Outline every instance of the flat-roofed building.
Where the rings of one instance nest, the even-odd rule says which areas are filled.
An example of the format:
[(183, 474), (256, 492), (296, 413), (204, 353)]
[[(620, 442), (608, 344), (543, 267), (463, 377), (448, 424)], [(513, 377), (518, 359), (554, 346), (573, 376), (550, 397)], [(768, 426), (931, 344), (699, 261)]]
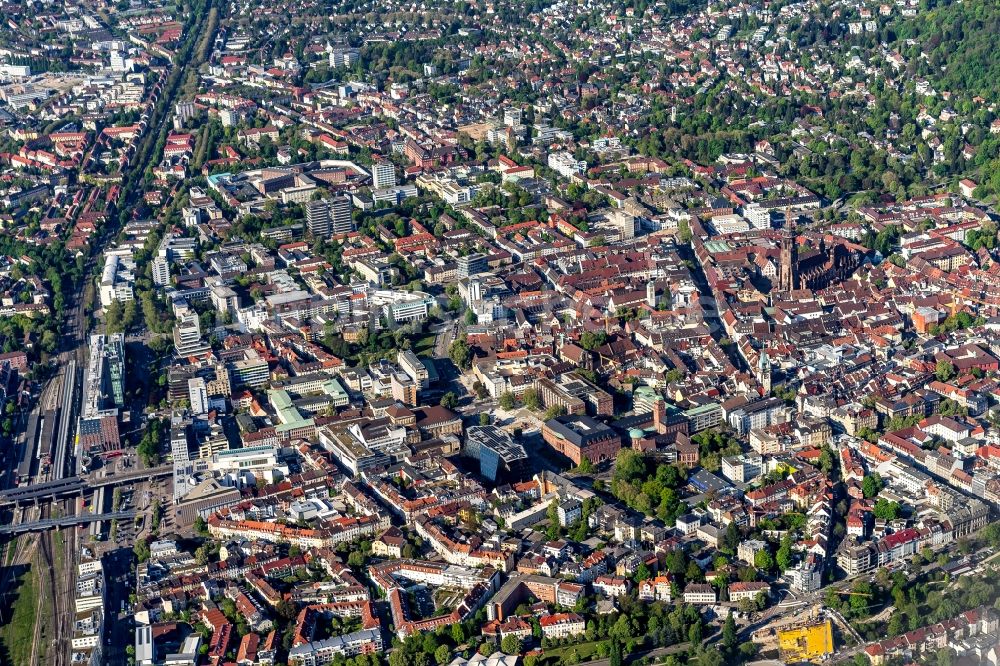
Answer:
[(495, 425), (469, 427), (466, 434), (466, 454), (479, 460), (481, 476), (495, 483), (499, 480), (520, 480), (529, 470), (527, 453), (522, 445), (513, 441), (510, 435)]
[(426, 389), (429, 384), (429, 374), (427, 368), (416, 355), (410, 350), (402, 350), (397, 353), (397, 363), (402, 370), (414, 381), (418, 383), (421, 389)]
[(585, 456), (594, 464), (613, 459), (621, 448), (621, 438), (614, 429), (585, 415), (565, 415), (547, 421), (543, 426), (542, 434), (544, 441), (571, 460), (574, 464), (579, 465)]
[(327, 199), (321, 199), (309, 202), (306, 206), (306, 214), (307, 226), (311, 234), (316, 237), (327, 238), (337, 235), (353, 232), (356, 228), (352, 215), (352, 199), (344, 194)]

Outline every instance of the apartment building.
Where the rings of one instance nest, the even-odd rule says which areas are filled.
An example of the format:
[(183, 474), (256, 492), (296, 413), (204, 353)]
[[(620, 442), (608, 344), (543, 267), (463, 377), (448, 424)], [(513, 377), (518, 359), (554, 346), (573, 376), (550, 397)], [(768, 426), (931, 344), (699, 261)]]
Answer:
[(559, 613), (543, 617), (538, 620), (544, 637), (551, 639), (559, 639), (566, 638), (583, 634), (585, 630), (585, 623), (583, 618), (575, 613)]
[(325, 238), (330, 238), (334, 236), (353, 232), (356, 228), (352, 215), (352, 203), (350, 197), (342, 194), (328, 199), (321, 199), (309, 202), (305, 207), (307, 228), (314, 237)]

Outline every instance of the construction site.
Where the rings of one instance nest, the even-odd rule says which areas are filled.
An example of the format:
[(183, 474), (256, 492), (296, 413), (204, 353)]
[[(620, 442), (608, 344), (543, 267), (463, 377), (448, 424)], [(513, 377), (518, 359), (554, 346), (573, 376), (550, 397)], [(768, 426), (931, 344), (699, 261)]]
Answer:
[(827, 619), (816, 623), (777, 630), (777, 637), (779, 652), (783, 660), (787, 663), (809, 662), (814, 663), (823, 661), (834, 653), (834, 645), (831, 619)]
[(751, 637), (754, 643), (759, 645), (762, 653), (777, 653), (782, 661), (787, 664), (804, 663), (823, 663), (835, 653), (834, 626), (835, 622), (841, 631), (847, 631), (853, 635), (853, 631), (835, 612), (825, 609), (820, 605), (814, 605), (800, 613), (769, 625), (754, 632)]

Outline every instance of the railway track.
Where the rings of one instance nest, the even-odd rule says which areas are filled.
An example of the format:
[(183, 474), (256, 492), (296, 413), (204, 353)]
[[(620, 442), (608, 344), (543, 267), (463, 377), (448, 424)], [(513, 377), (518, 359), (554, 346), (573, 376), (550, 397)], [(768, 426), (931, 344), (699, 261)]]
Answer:
[(0, 614), (7, 612), (10, 606), (6, 596), (14, 579), (14, 571), (20, 566), (27, 564), (30, 560), (37, 542), (37, 534), (28, 534), (15, 539), (13, 555), (8, 558), (6, 549), (5, 552), (3, 574), (0, 578), (0, 599), (4, 600), (0, 609)]
[[(35, 621), (35, 638), (32, 650), (31, 666), (44, 664), (55, 666), (64, 666), (67, 662), (67, 646), (65, 638), (67, 634), (68, 609), (64, 607), (67, 593), (62, 583), (67, 577), (67, 572), (62, 570), (66, 568), (65, 551), (63, 552), (64, 560), (62, 568), (56, 566), (54, 535), (57, 530), (49, 530), (39, 535), (38, 544), (40, 558), (41, 574), (46, 580), (44, 590), (40, 590), (36, 604), (36, 618), (43, 618), (43, 602), (46, 595), (51, 599), (50, 617), (51, 621), (50, 631), (52, 638), (43, 655), (40, 649), (42, 645), (40, 634), (43, 622)], [(51, 511), (47, 507), (43, 511), (44, 517), (51, 517)], [(63, 506), (61, 501), (58, 506)]]
[[(31, 666), (40, 663), (69, 666), (69, 647), (72, 634), (75, 583), (76, 529), (67, 529), (61, 552), (62, 562), (57, 562), (55, 530), (18, 538), (14, 563), (36, 560), (33, 548), (37, 548), (41, 576), (47, 581), (41, 584), (36, 605), (35, 640), (32, 647)], [(74, 460), (76, 455), (71, 428), (80, 402), (77, 392), (77, 373), (86, 367), (88, 348), (86, 342), (89, 323), (85, 306), (86, 285), (96, 259), (125, 219), (116, 214), (114, 222), (102, 231), (86, 260), (82, 278), (74, 290), (65, 321), (67, 327), (58, 359), (64, 371), (45, 388), (49, 393), (42, 398), (51, 422), (58, 419), (55, 444), (49, 447), (50, 466), (45, 478), (53, 480), (76, 476)], [(168, 119), (187, 72), (194, 71), (205, 61), (209, 45), (217, 27), (211, 20), (216, 0), (206, 0), (185, 22), (185, 41), (169, 71), (158, 101), (152, 108), (148, 129), (136, 144), (136, 159), (124, 184), (120, 210), (128, 210), (139, 202), (143, 191), (142, 173), (159, 158), (155, 148), (158, 137), (165, 137), (169, 129)], [(75, 498), (43, 504), (39, 518), (50, 518), (53, 504), (61, 512), (76, 511)], [(49, 623), (53, 640), (48, 649), (43, 650), (38, 641), (42, 623)], [(10, 571), (6, 569), (0, 577), (0, 600), (10, 584)], [(46, 595), (51, 599), (51, 619), (42, 616), (43, 600)], [(36, 467), (31, 476), (37, 480), (41, 475)], [(37, 463), (38, 454), (32, 442), (32, 453)]]
[[(55, 589), (52, 572), (54, 564), (51, 555), (51, 545), (48, 532), (39, 536), (39, 552), (41, 560), (41, 567), (40, 576), (44, 576), (48, 582), (46, 591), (39, 589), (36, 598), (34, 633), (30, 663), (33, 666), (37, 665), (46, 656), (41, 644), (42, 640), (41, 634), (43, 623), (41, 619), (43, 615), (42, 603), (46, 595), (55, 600)], [(43, 508), (42, 515), (47, 518), (48, 510)]]

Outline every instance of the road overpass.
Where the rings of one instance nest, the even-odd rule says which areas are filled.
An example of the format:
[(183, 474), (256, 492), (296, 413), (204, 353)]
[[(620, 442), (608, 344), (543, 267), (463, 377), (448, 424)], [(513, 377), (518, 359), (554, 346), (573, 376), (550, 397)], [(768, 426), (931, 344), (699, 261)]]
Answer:
[(87, 481), (88, 488), (95, 489), (99, 487), (114, 486), (147, 479), (160, 478), (173, 475), (173, 465), (167, 464), (154, 467), (100, 478)]
[(26, 485), (0, 492), (0, 508), (75, 495), (81, 495), (97, 488), (129, 484), (138, 481), (169, 476), (173, 474), (173, 465), (160, 465), (160, 466), (91, 480), (84, 477), (69, 477), (38, 484)]
[(101, 521), (133, 519), (137, 513), (133, 510), (100, 514), (89, 514), (69, 516), (58, 518), (51, 518), (0, 527), (0, 535), (14, 535), (37, 531), (44, 531), (56, 527), (67, 527)]
[(0, 492), (0, 506), (7, 506), (44, 500), (76, 494), (81, 494), (88, 488), (85, 480), (78, 477), (71, 477), (40, 483), (21, 486)]

